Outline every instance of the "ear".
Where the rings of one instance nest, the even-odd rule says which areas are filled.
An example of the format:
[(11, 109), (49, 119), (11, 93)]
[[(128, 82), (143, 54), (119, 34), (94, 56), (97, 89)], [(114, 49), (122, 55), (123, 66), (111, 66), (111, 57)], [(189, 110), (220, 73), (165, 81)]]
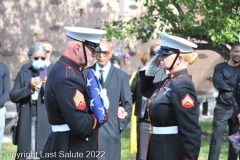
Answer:
[(182, 63), (183, 57), (183, 56), (179, 55), (178, 59), (180, 63), (181, 61)]
[(75, 44), (73, 48), (73, 52), (77, 55), (81, 52), (78, 51), (82, 49), (82, 46), (79, 44)]
[(111, 59), (112, 57), (112, 52), (109, 52), (109, 55)]

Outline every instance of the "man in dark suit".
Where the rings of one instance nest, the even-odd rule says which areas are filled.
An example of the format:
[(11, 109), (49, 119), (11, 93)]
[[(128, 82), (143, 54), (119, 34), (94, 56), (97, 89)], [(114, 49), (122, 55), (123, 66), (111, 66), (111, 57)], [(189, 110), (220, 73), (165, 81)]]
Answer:
[[(100, 47), (101, 51), (97, 51), (95, 56), (97, 61), (94, 65), (89, 68), (96, 70), (95, 71), (97, 77), (98, 77), (101, 84), (103, 88), (106, 88), (109, 101), (110, 102), (108, 111), (109, 115), (108, 120), (98, 131), (99, 135), (99, 150), (105, 152), (104, 157), (100, 157), (100, 160), (121, 160), (121, 131), (125, 129), (130, 121), (132, 101), (131, 96), (131, 92), (129, 84), (129, 76), (123, 71), (115, 67), (111, 64), (110, 59), (112, 55), (110, 44), (105, 40), (100, 40)], [(101, 75), (100, 71), (102, 73), (102, 77)], [(118, 106), (121, 104), (121, 107)]]

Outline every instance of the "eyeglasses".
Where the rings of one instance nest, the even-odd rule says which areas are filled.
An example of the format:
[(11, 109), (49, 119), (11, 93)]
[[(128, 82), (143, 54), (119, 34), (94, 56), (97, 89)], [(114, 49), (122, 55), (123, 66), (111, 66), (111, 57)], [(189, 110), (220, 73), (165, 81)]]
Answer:
[(110, 53), (107, 51), (95, 51), (95, 54), (100, 54), (98, 55), (103, 54), (103, 56), (106, 56)]
[(40, 59), (43, 61), (46, 60), (46, 57), (32, 57), (32, 60), (36, 60), (36, 61)]

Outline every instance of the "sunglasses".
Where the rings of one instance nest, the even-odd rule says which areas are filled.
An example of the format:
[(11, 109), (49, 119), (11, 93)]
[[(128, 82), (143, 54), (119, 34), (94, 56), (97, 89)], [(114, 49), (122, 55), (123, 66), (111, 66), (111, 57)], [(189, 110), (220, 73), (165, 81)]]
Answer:
[(43, 61), (46, 60), (46, 57), (31, 57), (33, 58), (31, 59), (36, 61), (40, 59)]
[(103, 54), (105, 56), (106, 56), (110, 53), (107, 51), (95, 51), (95, 54), (100, 54), (98, 55)]

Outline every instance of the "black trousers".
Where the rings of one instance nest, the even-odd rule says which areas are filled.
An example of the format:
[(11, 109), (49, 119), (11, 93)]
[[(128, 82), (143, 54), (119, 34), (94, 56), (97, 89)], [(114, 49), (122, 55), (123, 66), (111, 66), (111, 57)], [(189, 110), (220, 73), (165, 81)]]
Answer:
[[(229, 133), (227, 134), (231, 135), (237, 132), (237, 124), (233, 123), (231, 117), (233, 113), (233, 109), (226, 109), (218, 104), (217, 103), (214, 110), (213, 125), (213, 131), (212, 138), (210, 143), (210, 147), (209, 151), (208, 160), (219, 160), (219, 158), (221, 147), (223, 141), (223, 137), (226, 126), (228, 123), (229, 129)], [(238, 156), (235, 152), (230, 142), (229, 141), (228, 160), (237, 160)]]
[(144, 119), (140, 119), (140, 117), (137, 122), (137, 151), (136, 160), (146, 160), (147, 150), (148, 146), (148, 142), (150, 133), (149, 129), (150, 127), (150, 122)]

